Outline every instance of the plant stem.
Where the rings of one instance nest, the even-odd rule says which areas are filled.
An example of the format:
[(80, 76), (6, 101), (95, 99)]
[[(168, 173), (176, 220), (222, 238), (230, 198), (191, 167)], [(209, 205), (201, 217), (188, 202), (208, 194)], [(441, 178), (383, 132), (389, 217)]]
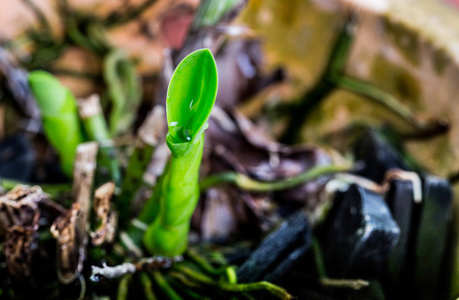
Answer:
[(122, 229), (126, 227), (129, 220), (131, 204), (132, 200), (143, 183), (143, 177), (148, 165), (152, 158), (152, 155), (158, 143), (159, 138), (163, 136), (166, 121), (165, 120), (165, 113), (162, 106), (156, 106), (140, 128), (137, 135), (134, 151), (130, 157), (122, 185), (121, 193), (117, 199), (118, 207), (120, 207), (120, 213), (118, 226)]
[(79, 30), (78, 25), (79, 25), (75, 15), (72, 13), (71, 15), (66, 17), (65, 23), (66, 33), (72, 43), (76, 45), (89, 51), (97, 53), (100, 55), (102, 53), (98, 53), (98, 49), (95, 49), (95, 48), (91, 40), (90, 40)]
[(133, 240), (132, 240), (130, 235), (124, 231), (120, 233), (120, 240), (122, 244), (126, 249), (132, 253), (138, 258), (143, 257), (143, 253), (141, 249), (139, 244), (138, 244)]
[(119, 165), (116, 156), (116, 152), (113, 146), (110, 134), (108, 130), (107, 125), (100, 106), (99, 95), (94, 94), (87, 98), (78, 100), (78, 108), (83, 124), (84, 128), (90, 139), (101, 143), (100, 149), (101, 157), (101, 165), (107, 167), (110, 173), (112, 179), (115, 183), (117, 187), (121, 187), (121, 174)]
[[(48, 194), (53, 198), (57, 198), (61, 195), (65, 193), (70, 193), (71, 188), (71, 184), (67, 183), (62, 183), (60, 184), (41, 184), (40, 186), (44, 192)], [(31, 186), (35, 185), (33, 183), (23, 182), (8, 179), (0, 178), (0, 186), (5, 189), (9, 190), (13, 189), (16, 185), (26, 185)]]
[(237, 277), (236, 268), (232, 266), (229, 266), (225, 268), (225, 274), (227, 278), (227, 280), (229, 284), (237, 284)]
[(131, 283), (132, 275), (130, 274), (126, 275), (120, 280), (118, 287), (117, 298), (117, 300), (126, 300), (128, 296), (129, 287), (130, 281)]
[(243, 174), (232, 172), (227, 172), (209, 176), (209, 177), (203, 179), (200, 183), (200, 189), (205, 190), (211, 187), (226, 183), (230, 183), (243, 190), (255, 192), (263, 192), (276, 191), (288, 189), (309, 181), (313, 180), (320, 176), (349, 171), (352, 167), (348, 166), (331, 165), (327, 166), (316, 166), (300, 174), (290, 178), (272, 182), (263, 182), (254, 180)]
[(157, 298), (154, 293), (152, 283), (149, 277), (146, 273), (143, 272), (139, 274), (139, 277), (142, 285), (144, 289), (145, 298), (148, 300), (156, 300)]
[[(170, 275), (175, 278), (172, 278), (171, 283), (175, 288), (180, 290), (182, 293), (186, 294), (189, 298), (194, 299), (211, 300), (211, 298), (207, 297), (204, 296), (192, 290), (192, 288), (196, 288), (196, 284), (193, 284), (193, 282), (189, 281), (185, 276), (177, 272), (172, 272), (168, 275)], [(181, 277), (181, 279), (177, 279), (177, 277)]]
[(182, 283), (188, 287), (193, 288), (200, 288), (203, 286), (199, 283), (191, 280), (182, 273), (181, 272), (172, 270), (172, 271), (169, 272), (169, 275)]
[(38, 6), (32, 1), (30, 0), (22, 0), (22, 2), (30, 8), (33, 12), (37, 18), (41, 26), (42, 26), (44, 30), (50, 34), (51, 34), (52, 31), (50, 26), (45, 16)]
[(170, 166), (170, 162), (167, 163), (163, 173), (157, 180), (157, 182), (154, 188), (153, 193), (142, 208), (142, 209), (137, 218), (137, 219), (146, 224), (149, 224), (154, 221), (159, 213), (160, 207), (160, 201), (163, 189), (163, 183), (167, 176), (165, 175), (169, 173)]
[[(202, 135), (196, 143), (191, 143), (187, 151), (182, 154), (177, 155), (172, 152), (171, 161), (162, 185), (162, 193), (160, 201), (159, 213), (153, 223), (146, 232), (144, 239), (145, 245), (152, 254), (166, 256), (172, 256), (181, 255), (186, 249), (191, 216), (197, 204), (199, 197), (199, 188), (198, 181), (199, 171), (203, 150), (204, 139)], [(188, 146), (188, 143), (176, 144), (181, 147), (183, 145)]]
[(326, 272), (325, 265), (322, 254), (320, 246), (318, 241), (314, 238), (312, 242), (312, 249), (314, 258), (315, 266), (319, 278), (325, 278), (326, 276)]
[(299, 104), (292, 107), (291, 112), (291, 117), (283, 137), (281, 140), (286, 143), (292, 143), (296, 139), (301, 128), (302, 120), (306, 119), (309, 113), (324, 99), (333, 91), (337, 88), (341, 88), (370, 99), (384, 106), (395, 113), (412, 126), (418, 129), (435, 129), (439, 127), (431, 124), (422, 124), (410, 110), (391, 95), (371, 84), (349, 76), (344, 75), (345, 68), (353, 40), (353, 29), (356, 18), (351, 14), (348, 20), (342, 28), (332, 49), (328, 63), (322, 75), (312, 89), (307, 92)]
[(158, 285), (167, 296), (169, 299), (174, 300), (180, 300), (182, 299), (169, 284), (160, 271), (155, 271), (153, 272), (152, 273), (153, 277)]
[(128, 166), (126, 170), (125, 177), (122, 184), (121, 193), (117, 200), (118, 205), (121, 209), (119, 223), (119, 228), (125, 228), (129, 220), (132, 200), (135, 196), (138, 189), (142, 186), (143, 180), (143, 175), (151, 159), (154, 148), (153, 146), (144, 144), (139, 144), (134, 150), (129, 160)]
[(292, 107), (288, 124), (281, 140), (285, 143), (290, 143), (294, 142), (298, 135), (304, 121), (312, 110), (314, 108), (333, 91), (336, 89), (336, 83), (331, 79), (338, 75), (340, 75), (344, 70), (353, 40), (353, 28), (357, 18), (351, 13), (342, 27), (333, 46), (328, 62), (321, 76), (311, 90), (306, 93), (300, 103)]
[(344, 288), (348, 289), (359, 290), (366, 287), (369, 287), (370, 283), (368, 281), (360, 279), (333, 279), (325, 277), (320, 279), (320, 282), (323, 286), (337, 288)]
[(226, 273), (226, 268), (221, 268), (217, 269), (215, 268), (207, 262), (205, 258), (199, 255), (195, 249), (189, 248), (186, 253), (187, 256), (194, 262), (204, 271), (212, 275), (221, 275)]
[(29, 73), (28, 80), (30, 88), (34, 95), (41, 113), (43, 121), (43, 128), (46, 136), (51, 145), (56, 149), (59, 154), (61, 161), (61, 165), (66, 175), (71, 176), (75, 157), (75, 151), (78, 145), (84, 141), (84, 138), (78, 114), (76, 101), (71, 91), (60, 83), (55, 77), (48, 73), (43, 71), (34, 71)]
[(248, 292), (259, 291), (263, 290), (267, 291), (280, 299), (292, 299), (292, 297), (287, 291), (282, 288), (271, 283), (266, 281), (262, 281), (260, 282), (244, 284), (220, 284), (221, 288), (227, 291), (236, 292), (244, 292), (242, 293)]
[(106, 55), (104, 59), (104, 64), (103, 75), (108, 89), (108, 93), (112, 102), (112, 110), (110, 114), (109, 123), (110, 131), (113, 136), (126, 132), (131, 129), (132, 122), (134, 121), (138, 106), (141, 99), (139, 78), (137, 76), (131, 61), (126, 56), (124, 52), (120, 50), (113, 50)]
[(303, 122), (299, 120), (305, 120), (308, 116), (310, 111), (314, 108), (335, 89), (335, 85), (328, 81), (328, 79), (321, 77), (318, 83), (314, 86), (312, 90), (308, 91), (301, 100), (301, 103), (298, 105), (294, 105), (290, 113), (291, 116), (288, 122), (288, 124), (283, 137), (281, 139), (282, 142), (288, 144), (293, 143), (296, 139), (302, 126)]
[[(168, 171), (170, 164), (168, 162), (165, 168), (163, 174), (158, 177), (156, 185), (153, 189), (153, 193), (143, 206), (140, 212), (137, 217), (138, 221), (144, 224), (149, 224), (153, 222), (156, 218), (159, 213), (160, 209), (160, 202), (163, 189), (162, 190), (163, 183), (169, 171)], [(145, 233), (145, 229), (140, 228), (131, 223), (127, 230), (127, 234), (136, 246), (140, 247), (142, 243), (142, 239)]]
[(129, 7), (124, 10), (118, 10), (110, 15), (105, 19), (104, 24), (108, 28), (121, 25), (127, 23), (136, 19), (145, 11), (158, 0), (145, 0), (143, 3), (135, 7)]
[(403, 119), (416, 128), (423, 128), (424, 126), (419, 122), (414, 114), (410, 110), (394, 97), (388, 93), (366, 82), (347, 76), (337, 76), (334, 81), (338, 87), (345, 89), (354, 93), (365, 97), (374, 101), (387, 108), (398, 115)]
[(225, 291), (230, 292), (238, 292), (242, 293), (258, 291), (266, 291), (270, 293), (280, 299), (292, 299), (292, 296), (285, 290), (275, 285), (265, 281), (258, 282), (254, 283), (242, 284), (229, 284), (225, 282), (218, 282), (211, 278), (207, 276), (197, 272), (183, 265), (177, 265), (173, 267), (192, 279), (207, 285), (216, 286)]
[(194, 20), (191, 27), (192, 30), (196, 30), (206, 26), (213, 26), (217, 24), (225, 15), (227, 13), (242, 1), (240, 0), (202, 0), (196, 12)]

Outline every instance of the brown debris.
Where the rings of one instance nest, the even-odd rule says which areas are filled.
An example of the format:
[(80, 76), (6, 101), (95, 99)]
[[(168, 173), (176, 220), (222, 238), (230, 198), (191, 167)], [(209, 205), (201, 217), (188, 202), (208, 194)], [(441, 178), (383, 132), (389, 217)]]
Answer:
[(37, 199), (33, 202), (38, 202), (41, 197), (43, 197), (43, 193), (40, 187), (38, 186), (32, 186), (32, 187), (24, 185), (16, 185), (13, 189), (9, 191), (7, 195), (9, 200), (14, 200), (18, 201), (25, 198), (29, 196), (32, 198), (30, 199)]
[(37, 224), (40, 213), (37, 204), (46, 197), (40, 187), (37, 186), (31, 187), (23, 185), (16, 185), (10, 192), (5, 195), (0, 197), (0, 236), (4, 237), (8, 229), (13, 226), (26, 227), (33, 227)]
[[(272, 181), (284, 179), (300, 174), (313, 167), (320, 165), (327, 165), (331, 163), (331, 158), (329, 154), (317, 147), (302, 145), (290, 147), (276, 142), (244, 116), (236, 110), (231, 116), (221, 117), (225, 114), (221, 109), (218, 115), (212, 114), (209, 121), (210, 125), (207, 134), (211, 152), (211, 166), (218, 165), (213, 172), (235, 170), (261, 181)], [(306, 196), (312, 195), (323, 188), (317, 181), (312, 181), (295, 188), (285, 191), (287, 201), (292, 201), (302, 203), (306, 202)], [(232, 121), (236, 130), (227, 130), (228, 125), (222, 125)]]
[[(289, 146), (278, 143), (267, 134), (238, 111), (233, 111), (230, 115), (216, 106), (209, 120), (209, 128), (206, 135), (206, 142), (202, 168), (203, 176), (225, 172), (234, 171), (245, 175), (257, 180), (267, 182), (287, 179), (305, 172), (312, 167), (329, 165), (332, 161), (332, 157), (325, 151), (317, 147), (307, 145)], [(285, 204), (287, 209), (298, 208), (305, 208), (309, 213), (314, 213), (325, 199), (322, 195), (325, 185), (330, 180), (325, 176), (296, 187), (277, 192), (257, 193), (243, 191), (231, 186), (207, 190), (193, 220), (193, 227), (199, 229), (203, 239), (226, 239), (242, 232), (246, 237), (256, 235), (261, 231), (268, 230), (278, 221), (277, 211)], [(224, 200), (222, 194), (230, 198)], [(212, 218), (216, 214), (221, 216), (218, 218)]]
[(100, 245), (109, 238), (113, 237), (116, 226), (116, 221), (114, 224), (113, 221), (117, 219), (116, 213), (110, 211), (111, 205), (111, 200), (115, 191), (116, 185), (112, 182), (108, 182), (98, 188), (95, 192), (94, 200), (93, 204), (93, 208), (96, 214), (96, 217), (100, 220), (100, 224), (96, 231), (91, 233), (92, 243), (93, 245), (98, 246)]
[(77, 225), (77, 221), (81, 216), (80, 206), (79, 203), (74, 203), (67, 215), (60, 217), (55, 221), (50, 229), (53, 237), (57, 239), (57, 272), (59, 280), (63, 283), (66, 284), (70, 283), (78, 277), (83, 267), (85, 252), (85, 246), (86, 234), (85, 230)]
[(11, 276), (18, 280), (31, 280), (31, 264), (34, 251), (38, 248), (38, 220), (36, 225), (28, 227), (14, 226), (8, 229), (6, 240), (4, 244), (4, 248), (8, 270)]
[(96, 213), (97, 217), (102, 218), (100, 219), (106, 218), (110, 209), (110, 202), (113, 195), (115, 191), (116, 186), (113, 182), (109, 182), (99, 187), (95, 192), (95, 197), (93, 205), (93, 207)]
[(78, 111), (82, 119), (87, 119), (96, 115), (98, 115), (102, 113), (102, 109), (100, 105), (100, 98), (98, 94), (93, 94), (88, 97), (84, 98), (79, 98), (77, 101)]
[(207, 196), (205, 209), (201, 218), (201, 235), (204, 240), (207, 240), (224, 236), (232, 236), (238, 229), (238, 218), (239, 216), (233, 206), (236, 204), (236, 201), (231, 201), (230, 197), (223, 188), (212, 188), (207, 191)]
[(77, 147), (74, 168), (73, 194), (75, 201), (70, 210), (66, 215), (58, 218), (53, 224), (50, 231), (57, 240), (57, 272), (59, 280), (65, 284), (71, 283), (80, 275), (85, 258), (88, 239), (87, 233), (89, 228), (89, 219), (91, 192), (96, 164), (96, 159), (98, 147), (96, 142), (82, 143)]
[(156, 147), (161, 139), (162, 140), (166, 133), (167, 128), (166, 127), (167, 122), (166, 119), (166, 113), (164, 107), (160, 105), (156, 105), (138, 130), (137, 137), (138, 142), (146, 144), (150, 146)]
[(38, 235), (37, 231), (39, 227), (38, 222), (40, 214), (37, 204), (45, 197), (40, 187), (35, 186), (31, 187), (22, 185), (18, 185), (4, 196), (0, 197), (0, 221), (3, 230), (6, 230), (6, 240), (4, 244), (8, 270), (11, 276), (19, 280), (23, 280), (30, 279), (32, 255), (38, 246)]
[(219, 72), (219, 80), (222, 84), (218, 88), (216, 103), (223, 109), (231, 109), (237, 105), (248, 100), (269, 86), (282, 82), (285, 77), (283, 69), (277, 69), (267, 74), (263, 71), (264, 61), (264, 56), (260, 40), (255, 38), (239, 38), (231, 38), (220, 51), (216, 54), (216, 61)]
[(288, 147), (279, 143), (275, 142), (262, 128), (256, 126), (246, 117), (242, 113), (235, 109), (234, 108), (232, 115), (237, 126), (241, 133), (248, 142), (255, 147), (271, 152), (279, 152), (283, 151), (288, 152)]
[(66, 210), (57, 203), (47, 199), (41, 188), (37, 186), (32, 186), (18, 185), (5, 195), (0, 197), (0, 220), (1, 236), (7, 240), (4, 243), (7, 266), (11, 276), (18, 280), (31, 280), (31, 264), (33, 256), (38, 247), (38, 239), (39, 219), (42, 214), (50, 223), (56, 216), (65, 214)]

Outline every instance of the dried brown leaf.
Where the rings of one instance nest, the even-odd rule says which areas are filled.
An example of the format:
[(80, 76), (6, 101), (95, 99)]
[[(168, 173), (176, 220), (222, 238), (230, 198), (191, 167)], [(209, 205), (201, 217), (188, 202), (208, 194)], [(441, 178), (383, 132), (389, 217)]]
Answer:
[(112, 217), (113, 212), (110, 212), (111, 204), (111, 200), (115, 191), (116, 186), (113, 182), (109, 182), (99, 187), (95, 192), (95, 195), (93, 204), (93, 208), (96, 213), (97, 220), (100, 220), (100, 224), (95, 232), (91, 233), (92, 241), (93, 245), (98, 246), (102, 244), (107, 239), (107, 235), (116, 228), (110, 228), (113, 224), (109, 221)]
[(57, 239), (57, 272), (59, 280), (66, 285), (78, 277), (82, 269), (85, 256), (85, 247), (86, 233), (84, 229), (77, 225), (77, 222), (81, 212), (79, 203), (74, 203), (68, 212), (67, 215), (59, 217), (53, 224), (50, 229), (53, 237)]
[(89, 222), (88, 224), (90, 205), (91, 193), (96, 165), (96, 159), (98, 147), (96, 142), (83, 143), (77, 147), (74, 168), (73, 194), (75, 201), (67, 214), (58, 218), (51, 227), (51, 231), (53, 235), (57, 240), (57, 272), (59, 280), (65, 284), (71, 283), (79, 276), (82, 270), (86, 254), (86, 248), (88, 239), (87, 232), (89, 228)]
[(27, 227), (34, 227), (38, 222), (38, 218), (40, 214), (38, 207), (38, 203), (46, 197), (40, 187), (36, 186), (32, 187), (23, 185), (18, 185), (5, 195), (0, 197), (0, 221), (1, 235), (5, 236), (6, 230), (12, 226)]
[(37, 225), (28, 227), (14, 226), (10, 227), (7, 232), (6, 241), (4, 245), (5, 256), (9, 274), (17, 280), (31, 280), (31, 264), (34, 251), (38, 248), (38, 221), (37, 219)]

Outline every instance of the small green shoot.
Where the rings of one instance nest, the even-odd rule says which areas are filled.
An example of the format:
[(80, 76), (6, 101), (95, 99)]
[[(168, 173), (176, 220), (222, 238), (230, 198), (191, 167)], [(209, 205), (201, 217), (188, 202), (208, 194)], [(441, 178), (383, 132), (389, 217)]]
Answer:
[(170, 164), (161, 187), (162, 192), (159, 203), (159, 212), (155, 219), (146, 232), (144, 238), (144, 243), (150, 252), (157, 255), (174, 256), (182, 254), (186, 249), (191, 216), (195, 209), (199, 196), (199, 171), (203, 150), (203, 132), (207, 127), (207, 120), (214, 104), (217, 92), (218, 79), (216, 65), (211, 52), (207, 49), (202, 49), (189, 54), (177, 67), (170, 81), (167, 98), (167, 117), (169, 129), (166, 139), (167, 144), (172, 153)]
[(61, 84), (55, 77), (48, 73), (43, 71), (34, 71), (29, 74), (28, 81), (42, 114), (44, 132), (49, 141), (59, 154), (62, 168), (66, 175), (71, 176), (77, 145), (83, 142), (84, 140), (78, 115), (76, 101), (70, 90)]

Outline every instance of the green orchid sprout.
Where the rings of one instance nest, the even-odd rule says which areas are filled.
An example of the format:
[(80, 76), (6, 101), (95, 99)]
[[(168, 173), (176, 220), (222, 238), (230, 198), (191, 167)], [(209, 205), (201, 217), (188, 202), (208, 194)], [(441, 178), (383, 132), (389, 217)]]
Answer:
[(152, 254), (172, 257), (181, 254), (186, 250), (190, 221), (199, 197), (199, 169), (202, 157), (204, 140), (203, 133), (207, 126), (207, 122), (216, 98), (218, 81), (216, 65), (211, 52), (207, 49), (202, 49), (189, 54), (177, 67), (171, 79), (168, 90), (166, 110), (169, 129), (166, 139), (167, 144), (172, 153), (170, 164), (166, 171), (164, 179), (162, 183), (158, 214), (144, 235), (144, 244)]
[(46, 137), (59, 154), (62, 168), (66, 175), (71, 176), (77, 145), (83, 142), (84, 140), (78, 115), (76, 101), (70, 90), (61, 84), (55, 77), (48, 73), (43, 71), (34, 71), (29, 74), (28, 81), (41, 112), (43, 120), (43, 126)]

